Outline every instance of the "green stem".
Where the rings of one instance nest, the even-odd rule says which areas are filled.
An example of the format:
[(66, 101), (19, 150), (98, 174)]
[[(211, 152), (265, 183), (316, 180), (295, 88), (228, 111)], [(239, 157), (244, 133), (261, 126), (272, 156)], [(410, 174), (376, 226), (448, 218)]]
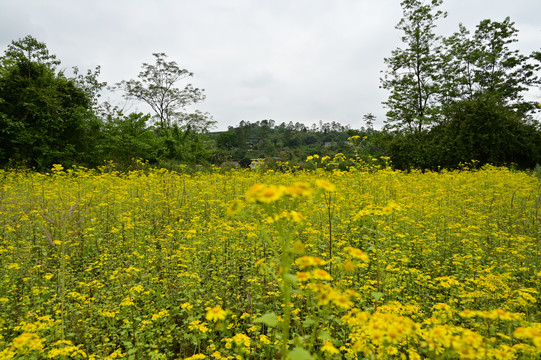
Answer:
[(332, 254), (333, 250), (332, 243), (332, 217), (331, 198), (331, 194), (329, 193), (325, 193), (325, 197), (327, 208), (328, 218), (329, 238), (328, 242), (329, 256), (329, 273), (332, 277)]
[(283, 289), (282, 289), (284, 300), (284, 318), (282, 332), (282, 359), (286, 360), (287, 356), (291, 316), (290, 314), (291, 292), (291, 284), (288, 275), (290, 271), (290, 256), (288, 246), (288, 237), (281, 225), (278, 229), (281, 240), (282, 247), (281, 262), (282, 272), (281, 276)]
[(65, 281), (65, 246), (64, 242), (65, 236), (64, 231), (65, 233), (65, 224), (62, 224), (60, 234), (60, 254), (61, 260), (60, 258), (61, 264), (60, 284), (61, 298), (61, 334), (62, 340), (65, 340)]
[(289, 267), (285, 268), (284, 266), (282, 277), (283, 286), (284, 304), (284, 323), (282, 331), (282, 359), (287, 359), (288, 344), (290, 325), (290, 305), (291, 289), (287, 275), (289, 272)]

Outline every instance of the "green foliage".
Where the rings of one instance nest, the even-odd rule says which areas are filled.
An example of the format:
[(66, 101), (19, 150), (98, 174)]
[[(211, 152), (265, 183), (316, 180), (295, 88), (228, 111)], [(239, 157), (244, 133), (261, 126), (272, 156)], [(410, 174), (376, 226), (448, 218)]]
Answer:
[(534, 169), (533, 173), (537, 178), (541, 179), (541, 166), (540, 164), (536, 164), (535, 168)]
[(132, 159), (140, 159), (155, 163), (158, 159), (159, 145), (159, 141), (154, 133), (152, 128), (146, 126), (151, 115), (145, 115), (141, 113), (132, 113), (128, 115), (123, 115), (120, 111), (113, 115), (109, 115), (107, 120), (104, 125), (100, 149), (102, 158), (112, 160), (117, 164), (124, 168), (128, 166), (132, 163)]
[[(347, 138), (354, 134), (361, 133), (371, 138), (367, 143), (367, 150), (376, 152), (380, 151), (372, 142), (372, 135), (377, 133), (373, 128), (357, 130), (353, 130), (336, 122), (313, 124), (310, 128), (301, 123), (286, 122), (276, 125), (274, 120), (269, 119), (253, 122), (241, 121), (237, 127), (229, 127), (228, 132), (212, 133), (208, 135), (215, 140), (216, 147), (213, 152), (212, 160), (216, 165), (228, 161), (238, 162), (243, 167), (250, 166), (250, 159), (259, 158), (268, 158), (265, 168), (274, 169), (282, 168), (277, 162), (287, 162), (289, 166), (305, 166), (304, 162), (307, 157), (314, 154), (335, 156), (339, 152), (353, 156), (354, 150)], [(374, 115), (368, 114), (367, 123), (371, 125), (375, 119)]]
[(162, 157), (184, 163), (195, 164), (201, 164), (206, 162), (210, 155), (210, 152), (205, 141), (205, 135), (193, 132), (189, 125), (184, 131), (178, 124), (174, 124), (170, 129), (159, 129), (158, 134), (163, 144), (163, 152)]
[(495, 165), (517, 165), (521, 168), (533, 168), (541, 159), (541, 133), (534, 123), (525, 123), (516, 112), (498, 102), (498, 98), (483, 96), (475, 99), (459, 101), (448, 107), (447, 114), (450, 120), (427, 131), (416, 133), (400, 134), (393, 139), (390, 145), (389, 150), (394, 166), (399, 169), (421, 168), (422, 169), (457, 168), (464, 163), (468, 163), (473, 160), (478, 161), (481, 165), (489, 163)]
[(180, 69), (176, 63), (165, 61), (165, 54), (155, 54), (156, 65), (144, 64), (138, 80), (123, 81), (118, 85), (126, 90), (126, 97), (146, 101), (157, 114), (159, 128), (149, 126), (150, 115), (140, 113), (124, 114), (106, 103), (101, 105), (98, 100), (105, 83), (99, 81), (100, 67), (82, 74), (75, 66), (71, 78), (56, 69), (61, 62), (49, 52), (45, 44), (28, 36), (9, 45), (0, 62), (0, 166), (32, 167), (41, 170), (49, 169), (53, 164), (99, 166), (105, 160), (114, 162), (121, 169), (131, 168), (134, 158), (157, 164), (163, 161), (194, 164), (206, 162), (210, 154), (204, 134), (214, 122), (209, 115), (198, 111), (191, 113), (183, 112), (184, 107), (204, 99), (201, 90), (188, 85), (182, 90), (174, 87), (177, 81), (193, 75), (184, 69)]
[(402, 169), (412, 168), (435, 169), (442, 167), (455, 168), (461, 163), (476, 160), (483, 164), (509, 165), (513, 163), (522, 167), (534, 167), (541, 152), (539, 127), (532, 117), (537, 108), (535, 102), (525, 100), (524, 91), (541, 84), (538, 74), (541, 65), (535, 62), (541, 57), (537, 52), (527, 56), (509, 47), (516, 41), (518, 31), (508, 17), (502, 22), (487, 20), (480, 21), (473, 34), (461, 23), (457, 32), (446, 38), (436, 36), (434, 21), (446, 14), (435, 9), (442, 4), (442, 0), (433, 0), (428, 5), (416, 0), (402, 1), (404, 17), (396, 27), (405, 33), (402, 39), (407, 48), (394, 50), (390, 58), (384, 59), (388, 67), (381, 85), (390, 91), (389, 99), (384, 104), (389, 107), (386, 129), (401, 131), (387, 146), (394, 165)]
[(262, 323), (270, 327), (276, 327), (279, 323), (278, 319), (275, 313), (267, 313), (256, 319), (255, 318), (254, 323)]
[(84, 151), (90, 150), (93, 146), (88, 142), (92, 140), (89, 132), (100, 126), (91, 110), (92, 100), (76, 80), (68, 78), (56, 69), (59, 62), (54, 55), (50, 55), (44, 44), (28, 36), (21, 40), (12, 42), (1, 59), (0, 86), (0, 145), (0, 163), (5, 164), (34, 167), (41, 170), (49, 168), (54, 162), (69, 165), (82, 161), (85, 157)]
[(71, 78), (57, 68), (61, 62), (47, 50), (46, 45), (29, 36), (11, 43), (0, 60), (0, 167), (31, 167), (46, 171), (52, 164), (98, 166), (105, 161), (113, 161), (119, 170), (132, 169), (142, 160), (148, 164), (174, 169), (187, 167), (198, 171), (198, 165), (213, 164), (248, 167), (253, 159), (266, 159), (260, 170), (291, 170), (317, 166), (305, 160), (314, 153), (325, 159), (345, 158), (339, 164), (324, 168), (347, 168), (357, 161), (373, 165), (380, 156), (391, 155), (394, 166), (401, 169), (420, 168), (424, 169), (455, 168), (471, 160), (499, 165), (514, 165), (531, 168), (540, 162), (541, 144), (539, 126), (533, 117), (538, 108), (534, 102), (525, 100), (523, 90), (540, 86), (541, 51), (526, 56), (511, 48), (517, 37), (517, 30), (508, 17), (502, 23), (483, 19), (473, 33), (461, 25), (456, 33), (446, 38), (436, 35), (435, 22), (447, 14), (439, 9), (443, 1), (403, 0), (404, 17), (396, 27), (403, 32), (404, 49), (397, 49), (385, 61), (388, 67), (381, 86), (390, 91), (385, 131), (374, 130), (375, 115), (363, 115), (364, 128), (354, 130), (335, 122), (307, 125), (291, 122), (278, 124), (272, 119), (251, 122), (243, 121), (226, 132), (212, 134), (207, 131), (214, 123), (209, 114), (198, 111), (187, 113), (185, 108), (204, 99), (203, 91), (190, 85), (177, 89), (178, 82), (194, 75), (173, 61), (168, 61), (163, 53), (155, 53), (156, 64), (145, 64), (137, 79), (119, 82), (116, 87), (125, 90), (125, 97), (147, 103), (154, 110), (154, 116), (141, 113), (124, 114), (108, 104), (99, 104), (100, 93), (106, 84), (99, 81), (100, 67), (81, 73), (75, 66)]
[(482, 96), (471, 100), (464, 100), (453, 104), (448, 111), (450, 122), (442, 125), (444, 133), (440, 141), (450, 147), (447, 158), (441, 160), (443, 166), (455, 166), (459, 163), (476, 160), (483, 164), (489, 163), (495, 165), (509, 165), (514, 163), (523, 168), (531, 168), (541, 160), (541, 134), (533, 123), (529, 124), (521, 120), (520, 114), (501, 103), (500, 97)]
[(313, 358), (311, 354), (308, 351), (301, 347), (297, 346), (292, 350), (288, 353), (288, 358), (292, 360), (312, 360)]
[(29, 35), (28, 34), (25, 38), (14, 41), (9, 45), (2, 60), (3, 66), (17, 65), (29, 63), (39, 63), (50, 69), (55, 69), (61, 62), (56, 57), (56, 55), (50, 54), (45, 44), (40, 42), (36, 39)]
[(218, 135), (216, 141), (217, 148), (230, 150), (238, 146), (238, 140), (234, 133), (230, 132), (223, 132)]
[(539, 80), (534, 73), (539, 70), (539, 66), (530, 62), (528, 57), (522, 54), (517, 50), (512, 50), (508, 47), (516, 41), (518, 31), (508, 16), (503, 22), (492, 21), (487, 19), (480, 22), (473, 35), (462, 25), (459, 26), (459, 31), (443, 40), (441, 63), (441, 86), (439, 94), (441, 106), (445, 108), (448, 104), (458, 101), (472, 99), (479, 96), (489, 96), (498, 98), (501, 103), (517, 110), (524, 115), (536, 108), (535, 103), (524, 100), (524, 91), (532, 86), (539, 85)]

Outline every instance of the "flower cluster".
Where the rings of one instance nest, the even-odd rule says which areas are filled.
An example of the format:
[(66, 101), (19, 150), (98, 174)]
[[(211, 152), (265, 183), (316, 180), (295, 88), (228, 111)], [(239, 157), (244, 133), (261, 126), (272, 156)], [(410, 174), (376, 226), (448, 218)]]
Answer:
[[(0, 170), (0, 359), (72, 358), (77, 359), (182, 359), (289, 358), (408, 359), (536, 359), (541, 357), (539, 241), (539, 179), (527, 173), (489, 166), (473, 171), (407, 172), (345, 167), (351, 160), (338, 155), (308, 159), (316, 171), (274, 172), (234, 171), (186, 174), (164, 170), (117, 172), (111, 167), (93, 170), (55, 166), (49, 174)], [(383, 166), (385, 158), (371, 162)]]

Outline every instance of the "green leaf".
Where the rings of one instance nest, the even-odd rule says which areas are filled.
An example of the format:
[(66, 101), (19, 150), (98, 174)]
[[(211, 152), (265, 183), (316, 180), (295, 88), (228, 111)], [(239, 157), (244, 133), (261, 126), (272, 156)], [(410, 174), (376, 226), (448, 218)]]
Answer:
[(288, 358), (291, 360), (313, 360), (312, 356), (308, 351), (303, 348), (299, 346), (298, 346), (288, 353)]
[(321, 330), (318, 334), (319, 338), (324, 341), (331, 340), (332, 340), (332, 336), (326, 331), (325, 330)]
[(314, 319), (310, 317), (307, 317), (303, 322), (303, 327), (308, 328), (315, 324), (316, 323)]
[(285, 277), (286, 281), (290, 284), (294, 285), (297, 284), (297, 279), (295, 275), (291, 274), (286, 274)]
[(383, 298), (384, 293), (380, 292), (372, 292), (371, 294), (375, 299), (376, 301), (380, 299), (382, 296)]
[(276, 327), (278, 324), (278, 320), (276, 314), (272, 313), (267, 313), (254, 320), (254, 323), (262, 323), (270, 327)]

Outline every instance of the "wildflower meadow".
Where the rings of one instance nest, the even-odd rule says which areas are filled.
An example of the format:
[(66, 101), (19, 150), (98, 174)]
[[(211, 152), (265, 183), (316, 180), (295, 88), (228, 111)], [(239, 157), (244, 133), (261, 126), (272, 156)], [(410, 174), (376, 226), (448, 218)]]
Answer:
[(494, 167), (435, 172), (401, 172), (382, 167), (378, 169), (321, 169), (312, 157), (313, 170), (283, 171), (220, 170), (186, 173), (146, 168), (120, 173), (107, 166), (94, 170), (56, 165), (47, 173), (0, 170), (0, 359), (476, 359), (539, 359), (541, 355), (541, 229), (541, 180), (527, 173)]

